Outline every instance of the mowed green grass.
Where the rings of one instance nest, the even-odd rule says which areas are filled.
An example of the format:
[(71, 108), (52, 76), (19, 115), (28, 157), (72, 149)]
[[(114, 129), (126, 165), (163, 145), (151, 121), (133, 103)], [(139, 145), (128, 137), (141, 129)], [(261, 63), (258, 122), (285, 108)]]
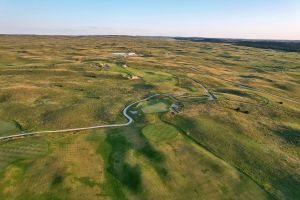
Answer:
[(169, 106), (166, 102), (160, 101), (156, 99), (154, 100), (150, 100), (146, 102), (139, 103), (137, 107), (141, 109), (145, 114), (158, 113), (167, 112), (169, 110)]
[(5, 135), (14, 133), (18, 133), (21, 132), (20, 127), (18, 127), (18, 125), (14, 122), (10, 122), (0, 121), (0, 135)]
[(177, 136), (178, 132), (175, 128), (162, 122), (157, 123), (151, 124), (150, 124), (145, 127), (142, 131), (145, 137), (151, 141), (156, 142), (162, 142), (170, 140), (175, 137)]
[(160, 102), (161, 103), (157, 103), (152, 105), (147, 105), (143, 106), (142, 111), (147, 114), (148, 113), (155, 113), (164, 112), (168, 111), (168, 105), (164, 103)]
[[(1, 167), (0, 172), (0, 199), (30, 199), (37, 200), (60, 199), (99, 199), (100, 191), (94, 188), (101, 186), (103, 182), (103, 167), (101, 158), (97, 156), (95, 146), (91, 145), (84, 140), (85, 136), (83, 133), (83, 138), (78, 138), (78, 135), (64, 135), (60, 134), (47, 137), (27, 138), (23, 141), (16, 141), (0, 145), (1, 155), (10, 156), (10, 160), (6, 159), (6, 165)], [(103, 198), (107, 197), (106, 193), (102, 193)]]
[(25, 140), (21, 140), (13, 142), (8, 142), (0, 144), (0, 172), (4, 172), (2, 171), (6, 169), (6, 167), (14, 163), (17, 164), (25, 160), (29, 161), (32, 160), (39, 158), (48, 154), (49, 150), (47, 141), (42, 139), (23, 139)]

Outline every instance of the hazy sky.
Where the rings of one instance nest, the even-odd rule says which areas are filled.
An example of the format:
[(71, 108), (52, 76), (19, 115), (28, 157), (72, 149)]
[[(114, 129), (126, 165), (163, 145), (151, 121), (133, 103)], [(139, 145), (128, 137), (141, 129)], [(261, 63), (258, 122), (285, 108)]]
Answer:
[(70, 34), (74, 35), (89, 34), (117, 34), (140, 35), (218, 37), (243, 38), (280, 39), (296, 39), (300, 40), (300, 0), (185, 0), (0, 0), (0, 34)]

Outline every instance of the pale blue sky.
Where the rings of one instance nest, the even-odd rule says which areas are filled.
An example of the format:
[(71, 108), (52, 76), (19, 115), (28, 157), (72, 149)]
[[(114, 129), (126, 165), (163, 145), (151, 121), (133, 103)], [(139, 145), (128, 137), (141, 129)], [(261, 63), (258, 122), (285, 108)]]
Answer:
[(300, 39), (300, 0), (186, 0), (73, 0), (0, 0), (0, 33), (5, 34), (70, 34), (74, 35), (91, 34), (117, 34), (140, 35), (217, 37), (244, 38), (279, 39)]

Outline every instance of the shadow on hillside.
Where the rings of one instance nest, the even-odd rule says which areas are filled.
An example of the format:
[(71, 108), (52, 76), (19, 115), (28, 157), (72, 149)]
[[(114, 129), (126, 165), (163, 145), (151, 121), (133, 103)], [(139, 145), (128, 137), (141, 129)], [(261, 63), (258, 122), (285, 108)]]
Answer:
[(139, 164), (131, 164), (126, 161), (126, 156), (131, 149), (133, 149), (144, 156), (151, 161), (152, 165), (159, 175), (164, 177), (168, 174), (166, 169), (161, 166), (164, 160), (164, 158), (162, 154), (153, 148), (146, 138), (142, 137), (141, 134), (133, 133), (131, 134), (136, 134), (134, 137), (138, 138), (139, 142), (144, 145), (137, 145), (133, 142), (127, 139), (123, 134), (130, 134), (132, 133), (123, 133), (121, 129), (111, 129), (107, 131), (106, 142), (111, 145), (111, 150), (108, 157), (108, 166), (107, 171), (111, 174), (118, 180), (123, 184), (129, 188), (132, 192), (137, 193), (141, 191), (141, 168)]

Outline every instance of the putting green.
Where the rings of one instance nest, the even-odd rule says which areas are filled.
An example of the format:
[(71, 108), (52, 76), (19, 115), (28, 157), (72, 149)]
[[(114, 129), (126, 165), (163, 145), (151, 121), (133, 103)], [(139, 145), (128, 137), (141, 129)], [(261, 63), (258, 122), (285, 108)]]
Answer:
[(145, 114), (157, 113), (166, 112), (169, 110), (169, 105), (167, 103), (154, 99), (155, 100), (146, 101), (148, 102), (143, 102), (138, 105)]
[(158, 103), (153, 105), (148, 105), (142, 108), (143, 112), (146, 113), (152, 113), (167, 112), (168, 110), (168, 105), (164, 103), (160, 102), (162, 103)]
[(0, 135), (5, 134), (11, 133), (15, 133), (20, 132), (19, 128), (15, 126), (17, 125), (13, 122), (0, 121)]
[(142, 131), (142, 132), (146, 138), (152, 141), (157, 142), (166, 141), (171, 139), (177, 136), (178, 132), (175, 128), (162, 122), (158, 122), (160, 123), (151, 124), (147, 125)]

